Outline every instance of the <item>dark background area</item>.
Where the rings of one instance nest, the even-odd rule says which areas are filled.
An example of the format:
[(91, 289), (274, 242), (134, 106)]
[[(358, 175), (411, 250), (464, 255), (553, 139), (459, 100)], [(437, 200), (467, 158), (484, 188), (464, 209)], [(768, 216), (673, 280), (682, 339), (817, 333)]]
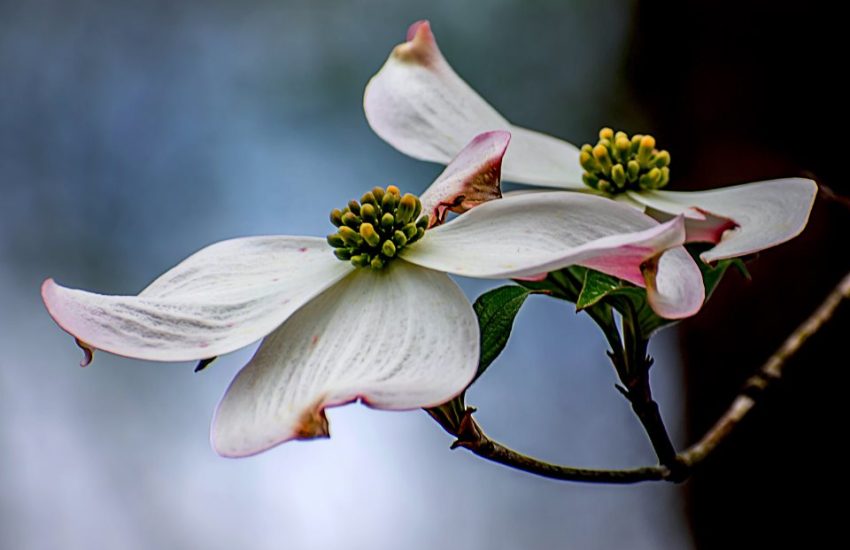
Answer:
[[(627, 68), (637, 96), (657, 125), (659, 137), (675, 153), (677, 184), (694, 189), (793, 175), (811, 177), (846, 197), (850, 192), (845, 165), (849, 156), (842, 150), (848, 112), (846, 77), (846, 31), (836, 4), (825, 2), (666, 1), (640, 3)], [(763, 547), (828, 547), (844, 537), (843, 510), (825, 503), (824, 495), (845, 495), (847, 478), (841, 474), (842, 454), (834, 451), (846, 431), (846, 392), (848, 377), (847, 337), (850, 332), (850, 313), (845, 305), (833, 322), (811, 340), (787, 368), (788, 377), (776, 386), (728, 442), (688, 484), (689, 511), (698, 548)], [(753, 282), (729, 276), (700, 315), (679, 325), (687, 378), (689, 431), (692, 441), (710, 427), (748, 377), (815, 308), (850, 267), (850, 208), (824, 199), (821, 192), (805, 234), (786, 245), (764, 252), (750, 266)]]

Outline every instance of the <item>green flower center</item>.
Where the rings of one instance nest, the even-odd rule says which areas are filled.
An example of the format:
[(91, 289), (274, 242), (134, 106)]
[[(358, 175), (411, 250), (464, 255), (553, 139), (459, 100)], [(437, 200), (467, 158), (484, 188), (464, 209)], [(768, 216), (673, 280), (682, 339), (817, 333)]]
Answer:
[(626, 133), (619, 131), (615, 133), (611, 128), (603, 128), (599, 133), (599, 141), (594, 147), (589, 144), (582, 145), (580, 156), (580, 164), (584, 169), (583, 182), (593, 189), (612, 195), (629, 190), (638, 191), (660, 189), (669, 183), (669, 174), (670, 154), (665, 150), (655, 149), (656, 141), (652, 136), (637, 134), (630, 138)]
[(410, 193), (401, 197), (398, 187), (391, 185), (386, 188), (376, 187), (362, 196), (360, 201), (351, 200), (343, 210), (335, 209), (330, 213), (330, 220), (339, 230), (327, 237), (327, 242), (335, 249), (334, 253), (339, 260), (351, 262), (355, 267), (369, 267), (376, 270), (382, 269), (405, 247), (421, 239), (429, 224), (430, 219), (428, 214), (420, 216), (422, 209), (421, 201)]

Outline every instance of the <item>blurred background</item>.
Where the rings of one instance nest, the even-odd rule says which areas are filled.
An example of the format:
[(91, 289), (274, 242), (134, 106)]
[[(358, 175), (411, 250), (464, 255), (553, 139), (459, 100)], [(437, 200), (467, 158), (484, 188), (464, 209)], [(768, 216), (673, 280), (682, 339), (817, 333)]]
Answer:
[[(38, 294), (42, 279), (105, 293), (132, 294), (192, 252), (224, 238), (262, 234), (324, 235), (331, 230), (326, 213), (372, 186), (394, 183), (414, 193), (423, 190), (442, 168), (403, 157), (371, 133), (362, 114), (362, 89), (413, 20), (429, 18), (448, 61), (484, 96), (515, 122), (580, 143), (594, 140), (600, 126), (653, 133), (673, 155), (673, 182), (680, 188), (705, 188), (783, 176), (812, 174), (837, 191), (849, 191), (840, 171), (847, 90), (838, 84), (838, 20), (821, 2), (683, 2), (499, 0), (478, 5), (456, 2), (284, 0), (199, 1), (0, 0), (0, 487), (0, 548), (441, 548), (689, 549), (795, 540), (830, 540), (842, 525), (817, 495), (846, 489), (831, 443), (843, 434), (847, 314), (816, 338), (791, 367), (790, 376), (694, 480), (683, 485), (595, 486), (551, 482), (487, 463), (461, 450), (449, 451), (450, 438), (422, 412), (388, 413), (353, 405), (330, 410), (331, 440), (291, 443), (250, 459), (217, 458), (208, 444), (208, 425), (218, 398), (254, 349), (232, 353), (196, 375), (191, 364), (146, 363), (98, 353), (92, 366), (80, 370), (81, 352), (45, 313)], [(655, 338), (654, 392), (679, 448), (692, 441), (722, 412), (747, 376), (820, 301), (849, 265), (847, 209), (819, 200), (805, 236), (752, 262), (753, 282), (731, 275), (703, 314)], [(579, 466), (626, 467), (653, 463), (654, 455), (627, 403), (618, 395), (603, 341), (590, 321), (560, 304), (533, 297), (520, 314), (510, 346), (468, 395), (488, 433), (508, 445), (546, 459)], [(500, 283), (460, 280), (470, 299)]]

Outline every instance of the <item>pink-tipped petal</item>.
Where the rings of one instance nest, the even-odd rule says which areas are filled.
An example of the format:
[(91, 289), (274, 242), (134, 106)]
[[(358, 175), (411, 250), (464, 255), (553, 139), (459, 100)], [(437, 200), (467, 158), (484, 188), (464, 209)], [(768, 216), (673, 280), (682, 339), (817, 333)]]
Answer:
[(575, 146), (547, 135), (512, 125), (457, 75), (441, 54), (428, 22), (420, 21), (411, 26), (406, 42), (395, 47), (384, 66), (368, 83), (364, 96), (364, 107), (367, 120), (377, 134), (401, 152), (416, 158), (446, 164), (476, 135), (493, 130), (505, 130), (512, 134), (512, 144), (504, 159), (503, 176), (506, 180), (552, 187), (584, 189), (581, 178), (582, 170), (578, 162), (579, 152)]
[(705, 299), (705, 291), (700, 270), (688, 252), (682, 247), (676, 247), (665, 252), (657, 259), (645, 263), (643, 269), (647, 292), (647, 298), (651, 307), (659, 316), (670, 319), (679, 319), (691, 316), (698, 312)]
[(500, 185), (502, 160), (510, 140), (510, 133), (503, 131), (494, 131), (478, 135), (467, 145), (420, 197), (423, 211), (430, 214), (432, 226), (444, 223), (447, 212), (463, 213), (487, 201), (500, 198), (502, 193)]
[(382, 271), (360, 270), (332, 287), (296, 313), (266, 339), (250, 362), (239, 372), (220, 403), (211, 429), (214, 448), (222, 456), (239, 457), (255, 454), (288, 440), (327, 437), (329, 432), (323, 409), (361, 399), (368, 405), (378, 409), (403, 410), (438, 405), (463, 391), (476, 373), (480, 345), (477, 319), (469, 302), (447, 275), (395, 260)]
[(49, 278), (42, 286), (42, 296), (49, 313), (60, 326), (89, 350), (98, 349), (124, 356), (157, 361), (183, 361), (204, 359), (233, 351), (258, 340), (272, 331), (300, 307), (351, 271), (351, 266), (337, 260), (324, 240), (310, 237), (251, 237), (220, 242), (203, 249), (162, 275), (137, 296), (110, 296), (62, 287)]
[(512, 135), (511, 146), (505, 156), (503, 170), (503, 180), (547, 187), (586, 191), (587, 187), (582, 180), (583, 169), (579, 162), (579, 149), (570, 143), (546, 134), (512, 125), (508, 128)]
[(715, 244), (719, 243), (723, 238), (727, 231), (737, 228), (738, 226), (735, 222), (728, 218), (718, 216), (699, 208), (695, 208), (685, 214), (686, 218), (687, 242), (701, 242)]
[(708, 262), (750, 254), (782, 243), (798, 235), (807, 223), (817, 189), (815, 181), (799, 178), (784, 178), (698, 192), (683, 192), (661, 191), (630, 193), (631, 197), (652, 209), (672, 215), (684, 214), (692, 220), (689, 224), (689, 240), (706, 240), (720, 236), (718, 244), (701, 255), (702, 260)]
[(430, 29), (430, 22), (427, 20), (419, 20), (410, 25), (406, 34), (406, 40), (409, 42), (414, 41), (421, 27), (423, 31), (420, 35), (420, 39), (426, 39), (433, 40), (433, 35)]
[[(645, 287), (643, 264), (668, 249), (679, 247), (685, 239), (684, 220), (681, 216), (662, 224), (631, 207), (600, 197), (575, 193), (539, 192), (512, 196), (486, 203), (443, 225), (427, 231), (422, 240), (402, 251), (401, 258), (425, 267), (465, 276), (485, 278), (504, 278), (527, 277), (573, 265), (584, 265)], [(680, 260), (693, 264), (686, 277), (674, 281), (676, 271), (665, 272), (659, 284), (660, 293), (672, 300), (683, 299), (682, 303), (675, 306), (665, 305), (665, 312), (675, 308), (689, 311), (694, 306), (692, 297), (702, 292), (702, 279), (690, 276), (698, 269), (691, 258)], [(679, 286), (695, 288), (671, 291)]]

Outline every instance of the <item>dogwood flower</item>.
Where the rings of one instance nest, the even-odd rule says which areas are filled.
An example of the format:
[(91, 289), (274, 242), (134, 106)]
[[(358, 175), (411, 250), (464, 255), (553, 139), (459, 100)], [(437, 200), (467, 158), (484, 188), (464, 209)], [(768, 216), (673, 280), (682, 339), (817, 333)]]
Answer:
[[(579, 148), (565, 141), (511, 124), (459, 77), (441, 54), (427, 21), (419, 21), (409, 28), (406, 42), (395, 47), (385, 64), (367, 85), (364, 100), (365, 115), (376, 133), (401, 152), (422, 160), (444, 163), (456, 153), (470, 137), (484, 131), (500, 129), (509, 130), (513, 136), (511, 148), (504, 160), (503, 177), (507, 180), (547, 187), (600, 192), (610, 197), (630, 203), (662, 221), (679, 214), (686, 216), (687, 242), (707, 242), (716, 244), (700, 256), (707, 262), (749, 254), (784, 242), (798, 235), (806, 225), (817, 187), (814, 181), (800, 178), (787, 178), (753, 183), (700, 192), (676, 192), (659, 190), (669, 180), (669, 154), (655, 149), (655, 141), (649, 136), (638, 136), (632, 141), (624, 134), (605, 129), (600, 133), (600, 144)], [(639, 149), (643, 155), (638, 163)], [(610, 170), (618, 164), (614, 174)]]
[[(601, 198), (555, 192), (530, 194), (484, 202), (499, 197), (500, 167), (510, 136), (497, 130), (474, 138), (420, 199), (392, 187), (374, 189), (330, 216), (338, 231), (328, 237), (268, 236), (241, 238), (216, 243), (196, 253), (155, 280), (136, 296), (109, 296), (63, 287), (48, 278), (41, 291), (50, 316), (84, 347), (152, 361), (203, 361), (264, 339), (250, 362), (238, 373), (219, 404), (211, 429), (215, 451), (229, 457), (249, 456), (288, 440), (329, 436), (324, 409), (358, 400), (377, 409), (402, 410), (439, 405), (461, 392), (475, 376), (480, 350), (478, 322), (469, 301), (446, 273), (483, 278), (506, 278), (526, 276), (575, 264), (587, 265), (647, 287), (651, 302), (660, 314), (675, 318), (695, 313), (703, 301), (700, 271), (681, 246), (685, 236), (681, 216), (662, 224), (633, 209)], [(474, 208), (441, 225), (447, 211), (464, 212)]]

